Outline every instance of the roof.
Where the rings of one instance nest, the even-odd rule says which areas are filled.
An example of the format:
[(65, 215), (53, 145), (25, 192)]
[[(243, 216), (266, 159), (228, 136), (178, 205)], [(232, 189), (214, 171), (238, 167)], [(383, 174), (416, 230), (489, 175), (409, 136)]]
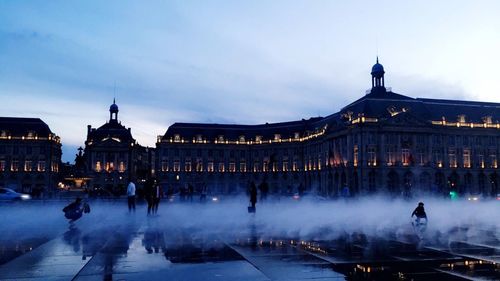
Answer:
[(0, 117), (0, 131), (5, 131), (12, 136), (24, 136), (28, 134), (28, 132), (33, 132), (37, 135), (43, 137), (47, 137), (51, 134), (53, 134), (49, 127), (45, 122), (38, 118), (31, 118), (9, 117)]
[(102, 141), (108, 138), (116, 138), (123, 142), (133, 142), (134, 140), (129, 129), (128, 129), (120, 123), (115, 120), (111, 120), (97, 129), (93, 129), (89, 132), (88, 139), (95, 141)]
[(182, 123), (175, 123), (169, 127), (162, 139), (166, 140), (178, 134), (185, 138), (194, 138), (199, 135), (203, 136), (203, 138), (214, 139), (222, 135), (226, 139), (230, 139), (237, 140), (241, 135), (249, 139), (257, 136), (261, 136), (265, 139), (270, 139), (274, 138), (275, 134), (280, 134), (281, 138), (294, 138), (295, 133), (300, 133), (301, 137), (305, 131), (315, 131), (317, 123), (323, 119), (322, 117), (314, 117), (316, 118), (304, 119), (297, 121), (251, 125), (225, 124)]

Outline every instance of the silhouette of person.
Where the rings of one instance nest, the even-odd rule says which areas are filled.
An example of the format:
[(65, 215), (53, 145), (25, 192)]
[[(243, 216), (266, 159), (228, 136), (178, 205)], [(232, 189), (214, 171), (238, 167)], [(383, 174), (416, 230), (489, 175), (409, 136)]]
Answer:
[(135, 213), (136, 205), (136, 187), (132, 180), (130, 180), (128, 185), (127, 190), (128, 206), (129, 212), (134, 211)]
[(418, 224), (420, 221), (420, 219), (424, 219), (424, 217), (427, 221), (427, 216), (424, 208), (424, 204), (423, 202), (419, 202), (418, 205), (412, 213), (411, 217), (416, 216), (417, 219), (416, 220)]
[(257, 201), (257, 190), (256, 186), (254, 182), (253, 181), (250, 185), (250, 199), (251, 207), (254, 209)]

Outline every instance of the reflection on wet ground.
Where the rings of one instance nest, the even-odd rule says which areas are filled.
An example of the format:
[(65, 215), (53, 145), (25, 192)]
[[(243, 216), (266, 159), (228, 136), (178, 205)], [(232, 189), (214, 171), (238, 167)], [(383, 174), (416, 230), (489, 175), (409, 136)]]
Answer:
[(271, 236), (250, 219), (246, 229), (234, 229), (233, 233), (219, 233), (191, 226), (180, 227), (166, 224), (158, 216), (141, 220), (133, 219), (121, 224), (114, 224), (111, 220), (91, 229), (84, 224), (64, 229), (56, 237), (10, 241), (0, 240), (0, 280), (232, 280), (432, 280), (500, 280), (500, 243), (496, 235), (498, 229), (471, 229), (466, 226), (454, 229), (449, 233), (429, 233), (422, 242), (412, 233), (389, 233), (381, 237), (368, 236), (362, 233), (346, 233), (330, 239), (309, 239), (287, 235)]

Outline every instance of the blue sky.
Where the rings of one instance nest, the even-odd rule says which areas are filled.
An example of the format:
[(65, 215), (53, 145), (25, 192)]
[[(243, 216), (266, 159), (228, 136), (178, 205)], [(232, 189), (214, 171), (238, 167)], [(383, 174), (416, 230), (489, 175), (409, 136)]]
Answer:
[(64, 161), (72, 161), (77, 147), (84, 144), (87, 123), (97, 128), (109, 118), (108, 109), (115, 94), (120, 110), (119, 117), (124, 125), (132, 128), (133, 136), (143, 145), (154, 146), (156, 138), (175, 122), (211, 122), (246, 123), (279, 122), (330, 114), (363, 95), (371, 84), (369, 72), (377, 54), (386, 70), (386, 84), (396, 92), (414, 97), (427, 97), (500, 102), (500, 84), (497, 79), (500, 62), (500, 1), (309, 1), (268, 1), (0, 1), (0, 98), (2, 102), (2, 116), (41, 117), (63, 140)]

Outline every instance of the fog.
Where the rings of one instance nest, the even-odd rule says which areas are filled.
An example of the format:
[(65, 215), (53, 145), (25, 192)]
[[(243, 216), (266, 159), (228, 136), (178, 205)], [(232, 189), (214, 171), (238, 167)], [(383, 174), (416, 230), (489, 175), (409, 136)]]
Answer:
[[(168, 202), (164, 200), (160, 203), (158, 216), (146, 216), (146, 204), (138, 204), (136, 213), (128, 213), (126, 201), (89, 201), (92, 211), (76, 222), (76, 226), (85, 233), (98, 232), (108, 228), (130, 230), (130, 225), (147, 228), (153, 226), (166, 232), (181, 229), (187, 230), (194, 235), (212, 234), (229, 239), (258, 234), (262, 238), (276, 238), (313, 239), (317, 240), (334, 239), (355, 233), (362, 233), (372, 237), (393, 239), (413, 234), (410, 216), (419, 201), (423, 201), (429, 219), (426, 236), (429, 241), (444, 243), (451, 239), (468, 240), (474, 242), (483, 242), (490, 238), (483, 233), (489, 233), (500, 239), (500, 221), (497, 216), (500, 212), (500, 202), (495, 200), (487, 201), (455, 201), (433, 198), (422, 198), (411, 200), (390, 199), (382, 197), (368, 197), (350, 200), (322, 201), (311, 199), (271, 201), (257, 202), (257, 211), (254, 215), (247, 212), (248, 201), (246, 197), (234, 197), (200, 203), (196, 202), (190, 203)], [(0, 203), (0, 224), (2, 228), (1, 240), (18, 239), (25, 239), (42, 235), (49, 237), (61, 234), (68, 229), (68, 223), (61, 210), (70, 200), (65, 201)]]

